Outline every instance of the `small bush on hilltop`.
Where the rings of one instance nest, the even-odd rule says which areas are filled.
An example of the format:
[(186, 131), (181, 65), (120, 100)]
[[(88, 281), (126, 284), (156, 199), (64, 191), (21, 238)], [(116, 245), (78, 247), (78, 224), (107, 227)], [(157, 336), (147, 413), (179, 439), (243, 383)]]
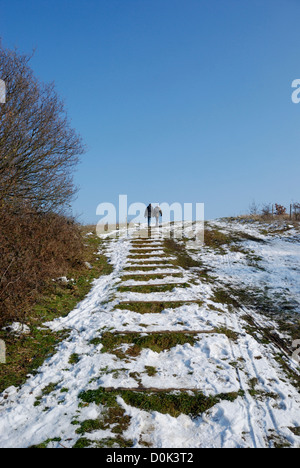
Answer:
[(276, 203), (275, 206), (275, 211), (276, 209), (275, 213), (276, 215), (281, 216), (285, 215), (287, 211), (285, 207)]

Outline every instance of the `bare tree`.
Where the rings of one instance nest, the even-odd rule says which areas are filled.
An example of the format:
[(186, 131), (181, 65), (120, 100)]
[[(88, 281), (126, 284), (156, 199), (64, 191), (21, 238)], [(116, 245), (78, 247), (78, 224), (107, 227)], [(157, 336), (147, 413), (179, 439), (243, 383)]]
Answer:
[(269, 204), (264, 204), (261, 210), (261, 213), (264, 218), (270, 218), (272, 215), (272, 206)]
[(294, 216), (296, 220), (300, 220), (300, 203), (295, 203), (294, 202), (293, 207)]
[(29, 64), (31, 56), (21, 54), (16, 50), (4, 49), (0, 42), (0, 79), (4, 81), (6, 89), (6, 103), (0, 105), (0, 203), (2, 207), (7, 203), (17, 206), (25, 203), (45, 211), (59, 211), (71, 201), (76, 191), (73, 181), (73, 174), (79, 155), (85, 153), (81, 138), (69, 125), (68, 119), (63, 101), (58, 97), (54, 84), (43, 84), (35, 76)]
[(253, 200), (249, 207), (249, 212), (250, 216), (255, 216), (259, 214), (259, 208), (255, 201)]

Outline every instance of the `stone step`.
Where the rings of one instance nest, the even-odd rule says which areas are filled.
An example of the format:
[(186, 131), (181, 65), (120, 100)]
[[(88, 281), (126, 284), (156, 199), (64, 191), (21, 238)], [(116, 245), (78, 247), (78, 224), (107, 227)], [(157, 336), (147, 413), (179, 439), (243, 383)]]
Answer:
[(174, 387), (170, 388), (166, 388), (148, 387), (139, 386), (137, 387), (102, 387), (105, 392), (124, 392), (128, 391), (137, 392), (158, 393), (162, 393), (183, 392), (195, 392), (202, 393), (199, 389), (195, 388), (178, 388)]
[(147, 334), (152, 335), (159, 334), (157, 335), (166, 334), (185, 334), (189, 335), (208, 334), (212, 334), (216, 333), (216, 329), (202, 330), (188, 330), (183, 329), (179, 330), (168, 330), (142, 331), (139, 330), (137, 331), (128, 330), (124, 331), (111, 331), (112, 334), (126, 335), (135, 334)]

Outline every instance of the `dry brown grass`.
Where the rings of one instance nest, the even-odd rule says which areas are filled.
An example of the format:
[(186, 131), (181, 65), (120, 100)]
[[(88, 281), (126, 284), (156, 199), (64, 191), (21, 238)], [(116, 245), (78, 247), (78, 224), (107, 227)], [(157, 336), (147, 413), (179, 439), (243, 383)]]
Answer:
[(19, 211), (7, 206), (0, 208), (0, 326), (12, 321), (24, 321), (29, 308), (34, 303), (37, 296), (46, 281), (65, 275), (70, 268), (80, 268), (83, 261), (83, 241), (79, 226), (73, 220), (57, 214), (42, 214), (33, 209), (25, 208)]

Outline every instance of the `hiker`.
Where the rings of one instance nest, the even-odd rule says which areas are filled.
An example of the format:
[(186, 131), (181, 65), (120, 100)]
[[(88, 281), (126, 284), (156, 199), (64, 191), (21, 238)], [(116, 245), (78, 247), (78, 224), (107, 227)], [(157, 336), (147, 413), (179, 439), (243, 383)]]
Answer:
[(156, 226), (159, 226), (159, 219), (161, 215), (162, 217), (162, 211), (160, 207), (158, 206), (157, 205), (154, 209), (154, 216), (156, 219)]
[(148, 218), (148, 227), (152, 226), (151, 225), (151, 219), (153, 216), (153, 209), (151, 204), (150, 203), (146, 209), (145, 213), (145, 217)]

